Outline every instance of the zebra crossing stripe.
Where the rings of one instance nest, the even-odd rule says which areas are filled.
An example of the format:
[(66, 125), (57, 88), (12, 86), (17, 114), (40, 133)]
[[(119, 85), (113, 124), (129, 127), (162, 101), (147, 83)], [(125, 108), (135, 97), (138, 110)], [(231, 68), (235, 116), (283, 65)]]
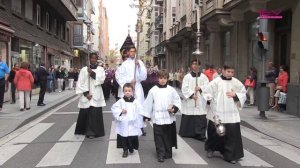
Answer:
[(258, 167), (273, 167), (273, 166), (261, 159), (255, 155), (244, 149), (244, 158), (242, 158), (239, 162), (241, 166)]
[(19, 152), (35, 139), (38, 137), (53, 125), (55, 123), (39, 123), (15, 138), (10, 141), (4, 145), (0, 147), (0, 166), (2, 165), (11, 158)]
[(298, 164), (300, 164), (300, 150), (292, 146), (282, 142), (270, 137), (258, 132), (252, 130), (243, 126), (241, 126), (242, 131), (242, 135), (248, 139), (249, 139), (260, 145), (261, 145), (270, 150), (292, 161)]
[[(177, 136), (177, 141), (178, 149), (174, 150), (173, 151), (172, 156), (173, 154), (172, 158), (176, 164), (190, 164), (201, 165), (205, 165), (208, 163), (202, 159), (199, 154), (194, 151), (178, 134)], [(153, 124), (151, 121), (150, 124), (153, 128)]]
[(116, 126), (115, 121), (112, 121), (111, 126), (110, 136), (109, 140), (110, 139), (108, 147), (107, 155), (106, 164), (124, 164), (128, 163), (133, 164), (137, 164), (141, 163), (139, 155), (139, 152), (136, 150), (126, 158), (122, 158), (123, 149), (118, 149), (117, 146), (116, 140), (117, 136), (115, 132), (115, 128)]
[(75, 122), (65, 133), (59, 140), (43, 158), (37, 165), (36, 167), (60, 166), (63, 166), (70, 165), (75, 157), (85, 137), (80, 135), (74, 135), (74, 132), (76, 124)]

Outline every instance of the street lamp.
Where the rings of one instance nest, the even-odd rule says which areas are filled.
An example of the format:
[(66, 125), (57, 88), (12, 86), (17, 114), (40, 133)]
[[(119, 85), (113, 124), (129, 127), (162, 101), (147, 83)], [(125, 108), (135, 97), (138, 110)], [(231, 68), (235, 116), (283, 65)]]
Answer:
[(197, 22), (197, 27), (196, 38), (197, 36), (196, 45), (196, 50), (191, 54), (197, 57), (197, 61), (198, 60), (198, 56), (202, 55), (203, 53), (204, 52), (200, 51), (200, 39), (202, 35), (202, 32), (200, 30), (200, 23), (201, 19), (200, 14), (201, 14), (200, 12), (200, 8), (202, 8), (202, 0), (200, 0), (198, 5), (197, 6), (197, 16), (196, 14)]

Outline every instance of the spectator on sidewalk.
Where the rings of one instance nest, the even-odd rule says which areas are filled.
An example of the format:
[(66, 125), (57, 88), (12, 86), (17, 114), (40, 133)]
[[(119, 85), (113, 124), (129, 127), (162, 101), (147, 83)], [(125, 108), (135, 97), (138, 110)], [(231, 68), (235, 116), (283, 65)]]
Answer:
[(280, 71), (277, 80), (276, 78), (275, 96), (274, 94), (275, 99), (275, 103), (273, 107), (271, 108), (274, 109), (278, 108), (278, 101), (280, 94), (280, 92), (282, 92), (286, 93), (287, 89), (288, 77), (287, 67), (285, 65), (281, 65), (280, 67)]
[(54, 78), (55, 78), (53, 70), (50, 66), (48, 69), (47, 84), (48, 91), (50, 94), (53, 90), (54, 86), (53, 87), (54, 83)]
[(174, 87), (174, 82), (175, 74), (171, 71), (173, 70), (170, 70), (169, 75), (168, 83), (169, 85)]
[(265, 78), (268, 84), (266, 85), (268, 86), (270, 90), (270, 94), (269, 105), (271, 108), (274, 104), (274, 100), (275, 88), (275, 81), (277, 77), (277, 73), (275, 68), (272, 62), (269, 62), (268, 64), (268, 68), (265, 73)]
[(74, 83), (75, 73), (73, 69), (74, 68), (71, 68), (68, 73), (68, 78), (69, 90), (73, 90), (74, 88)]
[(19, 69), (19, 65), (16, 63), (15, 62), (14, 66), (10, 72), (8, 79), (8, 80), (11, 84), (11, 104), (15, 104), (16, 102), (15, 94), (16, 88), (15, 83), (14, 85), (14, 80), (16, 73)]
[(257, 72), (256, 68), (252, 67), (250, 68), (250, 72), (245, 82), (245, 86), (247, 89), (247, 93), (250, 99), (250, 103), (247, 105), (252, 106), (254, 105), (255, 97), (254, 95), (255, 91), (256, 84), (257, 78)]
[(64, 77), (63, 67), (59, 66), (58, 69), (57, 74), (56, 72), (56, 76), (58, 87), (58, 91), (61, 92), (62, 90), (63, 85)]
[(9, 69), (6, 63), (2, 61), (2, 55), (0, 52), (0, 113), (2, 110), (4, 98), (4, 94), (8, 89), (6, 83), (7, 80), (9, 75), (10, 70)]
[(31, 73), (28, 69), (28, 63), (26, 62), (22, 62), (21, 65), (20, 70), (16, 72), (16, 74), (14, 80), (14, 84), (15, 84), (19, 94), (20, 112), (21, 111), (25, 110), (23, 109), (29, 110), (30, 108), (30, 93), (32, 89), (34, 83), (34, 79), (32, 74)]
[(74, 89), (76, 89), (78, 79), (79, 73), (78, 68), (74, 68)]
[(216, 74), (217, 74), (217, 71), (214, 66), (215, 65), (211, 65), (210, 64), (209, 69), (206, 69), (204, 74), (208, 77), (209, 81), (211, 81), (215, 78), (212, 77)]
[(39, 98), (37, 104), (39, 106), (45, 106), (44, 102), (44, 98), (47, 86), (47, 79), (48, 73), (44, 63), (41, 63), (39, 68), (37, 69), (36, 74), (39, 81), (38, 84), (39, 82), (40, 87)]

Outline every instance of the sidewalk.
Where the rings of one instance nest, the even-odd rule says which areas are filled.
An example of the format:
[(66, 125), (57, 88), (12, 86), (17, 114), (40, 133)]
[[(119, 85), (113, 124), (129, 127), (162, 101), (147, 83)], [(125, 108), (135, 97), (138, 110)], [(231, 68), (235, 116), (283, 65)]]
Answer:
[[(273, 111), (267, 111), (266, 114), (267, 118), (268, 119), (264, 120), (259, 117), (259, 113), (256, 106), (248, 106), (246, 105), (240, 114), (242, 120), (241, 125), (260, 132), (264, 134), (272, 137), (276, 139), (294, 146), (298, 148), (300, 148), (300, 118), (296, 116), (290, 115), (283, 112)], [(179, 94), (182, 99), (184, 97), (183, 96), (180, 89), (176, 88), (176, 89)]]
[(10, 133), (19, 127), (31, 121), (57, 106), (72, 98), (76, 96), (74, 90), (66, 90), (60, 93), (58, 92), (54, 92), (50, 93), (46, 92), (44, 102), (47, 105), (43, 106), (37, 106), (37, 103), (39, 95), (38, 94), (32, 95), (31, 108), (32, 109), (28, 110), (20, 111), (19, 104), (19, 100), (16, 101), (16, 104), (11, 104), (8, 102), (4, 103), (2, 111), (0, 113), (0, 138), (1, 138)]

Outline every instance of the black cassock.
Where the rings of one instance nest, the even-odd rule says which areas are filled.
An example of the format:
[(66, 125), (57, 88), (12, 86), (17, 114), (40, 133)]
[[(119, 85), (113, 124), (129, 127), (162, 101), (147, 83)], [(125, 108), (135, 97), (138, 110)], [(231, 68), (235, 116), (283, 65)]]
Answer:
[(211, 121), (209, 121), (208, 126), (207, 132), (208, 134), (208, 138), (205, 144), (205, 150), (208, 151), (219, 151), (223, 156), (225, 161), (235, 161), (243, 157), (244, 157), (242, 140), (241, 135), (240, 127), (240, 123), (226, 123), (224, 124), (226, 132), (225, 136), (220, 136), (216, 133), (216, 129), (214, 123)]
[(207, 122), (206, 115), (188, 115), (182, 114), (181, 122), (180, 126), (179, 135), (183, 137), (189, 137), (194, 138), (200, 140), (205, 140), (206, 138), (206, 134)]
[(176, 122), (171, 123), (173, 124), (161, 125), (153, 124), (154, 138), (156, 149), (156, 150), (158, 157), (172, 158), (172, 147), (175, 147), (177, 150), (177, 141), (176, 126)]
[(81, 108), (79, 112), (79, 113), (75, 130), (75, 134), (84, 135), (89, 136), (100, 137), (105, 135), (104, 126), (103, 120), (102, 107), (95, 107), (91, 106), (91, 107), (85, 109)]

